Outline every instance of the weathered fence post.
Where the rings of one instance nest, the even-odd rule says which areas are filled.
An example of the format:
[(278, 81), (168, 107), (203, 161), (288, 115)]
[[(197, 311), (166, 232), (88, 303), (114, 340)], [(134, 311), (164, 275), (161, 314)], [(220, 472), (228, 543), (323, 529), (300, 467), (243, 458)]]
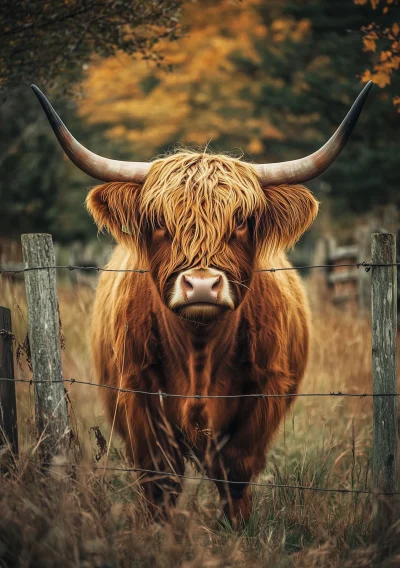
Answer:
[[(50, 268), (25, 272), (25, 280), (28, 311), (28, 330), (34, 381), (36, 434), (40, 442), (39, 449), (42, 461), (47, 461), (51, 456), (65, 448), (68, 426), (67, 409), (62, 372), (60, 334), (58, 304), (56, 292), (56, 270)], [(55, 266), (55, 258), (51, 234), (27, 234), (21, 236), (24, 263), (26, 268), (37, 266)]]
[[(372, 353), (373, 375), (373, 394), (388, 394), (397, 392), (397, 372), (396, 349), (397, 327), (397, 273), (396, 266), (372, 267)], [(397, 492), (397, 473), (396, 468), (398, 445), (397, 421), (398, 417), (398, 403), (397, 396), (388, 396), (373, 398), (373, 481), (375, 490), (382, 492)], [(377, 540), (382, 537), (396, 520), (397, 499), (393, 497), (378, 497), (376, 503), (377, 507), (373, 522), (374, 535)], [(396, 249), (395, 234), (373, 233), (372, 238), (372, 264), (391, 264), (396, 262)]]
[(12, 334), (11, 317), (11, 313), (9, 309), (0, 306), (0, 378), (10, 379), (6, 381), (0, 381), (0, 448), (5, 445), (16, 455), (18, 454), (18, 437), (17, 422), (16, 399), (14, 376)]

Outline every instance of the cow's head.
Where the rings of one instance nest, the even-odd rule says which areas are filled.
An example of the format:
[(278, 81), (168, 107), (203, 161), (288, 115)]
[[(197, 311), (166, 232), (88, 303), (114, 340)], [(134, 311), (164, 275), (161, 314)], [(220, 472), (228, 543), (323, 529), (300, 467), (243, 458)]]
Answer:
[(116, 240), (132, 250), (141, 266), (148, 267), (164, 304), (184, 317), (193, 320), (218, 318), (228, 310), (237, 308), (251, 285), (252, 273), (262, 258), (269, 257), (293, 244), (311, 223), (317, 211), (317, 203), (309, 191), (300, 186), (261, 187), (256, 170), (250, 165), (229, 157), (202, 153), (179, 153), (153, 162), (144, 184), (117, 182), (96, 187), (89, 194), (87, 201), (88, 208), (100, 228), (107, 228)]
[(34, 89), (62, 146), (73, 162), (89, 175), (108, 182), (93, 189), (88, 195), (87, 205), (99, 228), (107, 228), (116, 240), (131, 250), (142, 268), (148, 268), (164, 304), (179, 315), (190, 320), (207, 321), (218, 319), (228, 310), (234, 310), (239, 306), (249, 289), (255, 268), (294, 244), (312, 222), (317, 212), (317, 203), (310, 192), (300, 184), (319, 175), (334, 161), (344, 146), (357, 120), (371, 85), (367, 84), (337, 131), (322, 148), (310, 156), (295, 161), (272, 164), (252, 165), (227, 156), (204, 153), (181, 152), (149, 163), (121, 162), (100, 157), (85, 148), (73, 138), (39, 89)]

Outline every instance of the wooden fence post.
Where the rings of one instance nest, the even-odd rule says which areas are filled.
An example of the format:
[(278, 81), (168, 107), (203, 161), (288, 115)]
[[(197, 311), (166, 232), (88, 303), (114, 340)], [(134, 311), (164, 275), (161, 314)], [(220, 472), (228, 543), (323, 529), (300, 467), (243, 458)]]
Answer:
[[(396, 266), (372, 268), (372, 353), (373, 375), (373, 393), (397, 393), (397, 372), (396, 349), (397, 327), (397, 273)], [(398, 403), (397, 396), (389, 396), (373, 398), (373, 478), (374, 490), (382, 492), (397, 492), (397, 464), (398, 438), (397, 426), (398, 414)], [(377, 540), (381, 539), (396, 519), (397, 498), (393, 497), (378, 497), (376, 503), (377, 507), (373, 521), (374, 536)], [(372, 264), (391, 264), (396, 262), (396, 248), (395, 235), (391, 234), (373, 233), (372, 238)]]
[[(56, 290), (56, 269), (42, 269), (25, 272), (25, 281), (28, 311), (28, 331), (34, 381), (36, 434), (40, 441), (39, 450), (42, 461), (46, 461), (65, 448), (68, 430), (68, 418), (62, 372), (60, 334), (58, 304)], [(26, 268), (37, 266), (55, 266), (54, 250), (51, 235), (45, 234), (27, 234), (21, 236), (24, 263)]]
[(18, 453), (18, 435), (17, 422), (16, 399), (14, 376), (13, 351), (12, 337), (11, 314), (9, 309), (0, 306), (0, 378), (10, 379), (7, 381), (0, 381), (0, 448), (7, 445), (16, 456)]

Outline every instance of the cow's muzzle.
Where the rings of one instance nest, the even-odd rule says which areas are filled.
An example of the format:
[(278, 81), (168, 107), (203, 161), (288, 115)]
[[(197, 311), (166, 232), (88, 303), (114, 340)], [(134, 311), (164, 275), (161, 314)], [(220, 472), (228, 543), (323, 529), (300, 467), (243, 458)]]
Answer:
[(181, 281), (181, 285), (183, 290), (183, 294), (186, 300), (186, 304), (203, 303), (218, 303), (218, 297), (223, 289), (223, 282), (221, 276), (216, 276), (206, 277), (183, 275)]
[(221, 310), (234, 309), (235, 307), (231, 291), (227, 277), (222, 271), (214, 269), (197, 269), (185, 270), (179, 274), (176, 279), (174, 284), (171, 298), (168, 306), (175, 311), (179, 311), (184, 310), (188, 316), (193, 312), (200, 313), (202, 310), (208, 313), (217, 315)]

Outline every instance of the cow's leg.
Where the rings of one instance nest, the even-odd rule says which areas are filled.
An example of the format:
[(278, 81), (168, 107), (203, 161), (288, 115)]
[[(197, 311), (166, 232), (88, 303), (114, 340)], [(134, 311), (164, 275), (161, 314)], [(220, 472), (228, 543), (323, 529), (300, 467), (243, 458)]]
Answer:
[(278, 398), (276, 399), (248, 399), (242, 403), (237, 414), (230, 424), (222, 437), (218, 440), (220, 449), (213, 459), (209, 460), (210, 466), (206, 468), (209, 475), (214, 478), (222, 478), (233, 483), (219, 482), (217, 485), (224, 511), (230, 521), (236, 526), (242, 521), (248, 521), (252, 508), (251, 488), (248, 484), (255, 479), (265, 468), (267, 448), (272, 437), (276, 431), (280, 420), (284, 413), (285, 405), (284, 399)]
[[(184, 460), (179, 448), (174, 432), (159, 409), (137, 405), (130, 416), (134, 416), (134, 423), (126, 423), (125, 441), (127, 454), (136, 469), (148, 471), (138, 471), (140, 485), (143, 489), (147, 506), (153, 519), (157, 521), (164, 521), (170, 517), (177, 500), (182, 490), (182, 479), (177, 477), (184, 474)], [(178, 476), (165, 475), (168, 473), (174, 473)]]
[[(235, 526), (242, 520), (247, 521), (250, 517), (252, 505), (251, 496), (251, 489), (248, 483), (254, 480), (265, 468), (267, 449), (272, 438), (278, 428), (279, 423), (293, 399), (282, 397), (261, 399), (257, 398), (246, 398), (241, 404), (236, 415), (228, 426), (220, 443), (221, 451), (209, 462), (212, 464), (209, 475), (215, 478), (222, 476), (233, 483), (221, 483), (217, 484), (226, 515)], [(296, 392), (297, 388), (292, 379), (283, 373), (275, 373), (268, 376), (268, 383), (271, 394), (282, 394)], [(246, 393), (261, 392), (262, 387), (255, 382), (248, 381)]]
[(223, 511), (226, 516), (235, 528), (242, 522), (248, 522), (252, 509), (252, 499), (251, 488), (249, 484), (259, 472), (263, 469), (265, 461), (264, 452), (259, 456), (239, 453), (236, 448), (228, 448), (217, 457), (212, 467), (207, 469), (208, 475), (215, 479), (221, 479), (226, 481), (216, 482)]
[(183, 466), (175, 462), (165, 467), (158, 462), (156, 463), (152, 462), (145, 469), (153, 468), (160, 473), (152, 474), (147, 474), (141, 484), (143, 488), (146, 503), (152, 518), (156, 521), (165, 521), (171, 518), (178, 498), (182, 490), (182, 480), (178, 478), (162, 474), (166, 471), (173, 471), (182, 475), (184, 470)]

